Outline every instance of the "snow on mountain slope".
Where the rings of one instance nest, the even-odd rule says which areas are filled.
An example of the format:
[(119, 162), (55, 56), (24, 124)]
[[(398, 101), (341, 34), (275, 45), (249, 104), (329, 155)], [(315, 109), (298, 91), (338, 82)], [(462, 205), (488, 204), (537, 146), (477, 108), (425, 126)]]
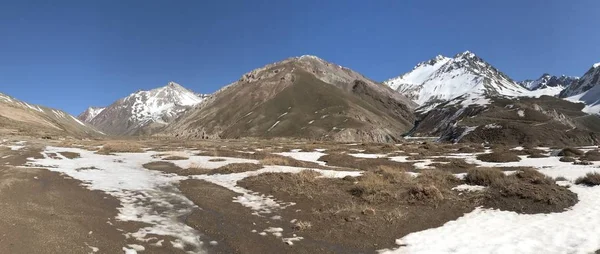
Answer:
[(103, 107), (89, 107), (89, 108), (78, 116), (76, 118), (84, 122), (89, 122), (99, 114), (106, 108)]
[(560, 75), (562, 76), (555, 76), (545, 73), (539, 78), (535, 80), (525, 80), (517, 83), (532, 92), (527, 96), (534, 97), (538, 97), (542, 95), (554, 96), (558, 96), (564, 89), (578, 82), (579, 77)]
[(582, 110), (585, 112), (595, 114), (600, 114), (600, 62), (592, 66), (584, 75), (578, 82), (565, 89), (564, 91), (560, 93), (560, 98), (565, 98), (570, 101), (578, 102), (582, 102), (586, 104), (586, 107)]
[(162, 128), (174, 119), (178, 117), (189, 108), (203, 101), (203, 99), (194, 93), (174, 82), (169, 82), (167, 86), (162, 87), (146, 91), (139, 91), (117, 101), (105, 109), (90, 121), (90, 123), (106, 133), (117, 135), (133, 135), (151, 132), (155, 129)]
[(504, 74), (480, 58), (470, 51), (466, 51), (451, 58), (447, 58), (442, 56), (438, 56), (432, 60), (419, 64), (412, 71), (401, 76), (384, 82), (387, 85), (402, 93), (408, 93), (406, 97), (411, 97), (419, 105), (429, 105), (449, 100), (461, 96), (465, 95), (473, 100), (490, 95), (523, 96), (528, 96), (529, 92)]
[(102, 133), (89, 126), (67, 113), (63, 111), (42, 106), (30, 104), (4, 94), (0, 93), (0, 129), (9, 129), (42, 134), (45, 135), (64, 135), (87, 136), (102, 135)]
[(414, 100), (418, 98), (419, 90), (420, 85), (424, 82), (436, 71), (452, 59), (439, 55), (434, 58), (428, 61), (423, 62), (414, 67), (412, 71), (405, 74), (401, 76), (394, 78), (384, 82), (393, 89), (403, 94), (409, 98)]

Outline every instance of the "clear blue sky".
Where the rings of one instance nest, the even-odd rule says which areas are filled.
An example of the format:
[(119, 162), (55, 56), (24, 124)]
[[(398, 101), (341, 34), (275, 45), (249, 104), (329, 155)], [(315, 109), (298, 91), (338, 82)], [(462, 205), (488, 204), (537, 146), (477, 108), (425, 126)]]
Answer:
[(91, 1), (16, 1), (2, 1), (0, 9), (0, 91), (29, 102), (59, 108), (76, 115), (90, 105), (106, 105), (139, 89), (148, 89), (161, 86), (172, 80), (198, 92), (209, 93), (237, 79), (244, 73), (261, 66), (293, 56), (312, 54), (353, 69), (375, 80), (382, 81), (410, 70), (415, 64), (440, 54), (448, 56), (467, 50), (471, 50), (516, 80), (536, 78), (546, 71), (553, 74), (582, 75), (594, 62), (600, 62), (599, 0), (591, 0), (421, 1), (288, 0), (284, 1), (221, 0), (217, 1), (129, 1), (113, 0)]

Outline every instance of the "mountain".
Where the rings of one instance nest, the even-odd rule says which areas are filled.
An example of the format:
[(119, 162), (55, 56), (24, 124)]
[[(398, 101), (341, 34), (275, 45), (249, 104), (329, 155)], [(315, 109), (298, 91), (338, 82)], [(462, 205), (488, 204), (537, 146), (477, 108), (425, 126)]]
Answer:
[(416, 104), (388, 87), (379, 84), (350, 69), (328, 62), (315, 56), (301, 56), (268, 65), (245, 74), (237, 81), (221, 89), (166, 128), (161, 134), (180, 137), (215, 138), (241, 138), (245, 137), (268, 138), (280, 137), (319, 140), (389, 142), (398, 140), (404, 132), (412, 128), (414, 117), (412, 112)]
[(146, 91), (138, 91), (124, 98), (118, 100), (103, 110), (88, 122), (98, 129), (108, 134), (115, 135), (135, 135), (150, 134), (162, 129), (188, 109), (195, 105), (200, 103), (203, 99), (191, 91), (174, 82), (169, 82), (166, 86)]
[(551, 96), (509, 98), (498, 96), (491, 96), (487, 105), (462, 105), (461, 97), (439, 105), (428, 112), (419, 112), (416, 126), (409, 134), (413, 136), (439, 137), (439, 141), (452, 142), (472, 142), (479, 143), (486, 142), (495, 144), (555, 146), (600, 144), (600, 116), (583, 113), (584, 104), (572, 102)]
[(576, 102), (582, 102), (586, 104), (586, 107), (582, 110), (585, 112), (595, 114), (600, 114), (600, 63), (596, 63), (575, 83), (568, 87), (563, 91), (561, 92), (559, 96), (568, 100)]
[(24, 133), (41, 136), (63, 136), (67, 135), (81, 137), (101, 136), (103, 134), (69, 114), (63, 111), (38, 105), (30, 104), (4, 94), (0, 93), (0, 133), (8, 132)]
[(555, 76), (545, 73), (539, 78), (535, 80), (525, 80), (518, 83), (520, 85), (529, 90), (533, 90), (553, 88), (558, 88), (556, 89), (561, 91), (565, 88), (578, 81), (580, 77), (567, 76), (563, 75), (559, 76)]
[(105, 109), (104, 107), (89, 107), (88, 109), (76, 117), (80, 120), (84, 122), (88, 123)]
[(411, 71), (400, 76), (383, 82), (388, 86), (412, 99), (422, 107), (428, 105), (444, 102), (460, 96), (466, 96), (470, 99), (476, 100), (488, 96), (495, 95), (518, 96), (526, 96), (531, 93), (519, 85), (506, 75), (470, 51), (466, 51), (451, 58), (442, 56), (438, 56), (428, 61), (420, 63)]

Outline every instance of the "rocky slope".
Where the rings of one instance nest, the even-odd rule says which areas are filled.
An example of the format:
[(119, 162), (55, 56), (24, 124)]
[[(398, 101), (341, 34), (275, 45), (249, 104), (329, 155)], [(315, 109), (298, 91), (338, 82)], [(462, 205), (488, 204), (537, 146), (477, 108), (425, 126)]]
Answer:
[(440, 137), (440, 141), (459, 142), (487, 142), (495, 144), (519, 144), (548, 146), (555, 145), (583, 145), (600, 144), (600, 117), (582, 112), (584, 104), (571, 102), (550, 96), (542, 96), (538, 98), (528, 97), (517, 98), (491, 97), (487, 105), (463, 105), (460, 98), (446, 102), (431, 110), (418, 115), (418, 123), (409, 135), (416, 136), (431, 136)]
[(539, 78), (535, 80), (526, 80), (519, 82), (519, 86), (520, 85), (529, 90), (534, 90), (552, 88), (558, 88), (562, 91), (564, 88), (568, 87), (572, 84), (576, 83), (579, 79), (579, 77), (567, 76), (563, 75), (559, 76), (556, 76), (545, 73)]
[(203, 99), (194, 93), (174, 82), (169, 82), (166, 86), (146, 91), (138, 91), (124, 98), (118, 100), (103, 110), (88, 122), (98, 129), (108, 134), (115, 135), (134, 135), (151, 134), (163, 128), (190, 108), (195, 105), (200, 103)]
[(506, 75), (473, 53), (468, 51), (456, 55), (452, 58), (448, 58), (443, 56), (438, 56), (428, 61), (420, 63), (411, 71), (398, 77), (386, 81), (383, 83), (412, 99), (422, 107), (434, 105), (457, 97), (466, 95), (472, 99), (484, 98), (491, 95), (525, 96), (530, 94), (528, 90), (523, 88)]
[(583, 111), (593, 114), (600, 114), (600, 62), (592, 66), (578, 81), (570, 86), (560, 93), (560, 97), (571, 101), (578, 102), (582, 102), (586, 104), (586, 106)]
[(69, 114), (63, 111), (42, 106), (30, 104), (4, 94), (0, 93), (0, 133), (8, 132), (9, 133), (19, 133), (30, 134), (36, 136), (73, 136), (82, 137), (103, 136), (103, 134)]
[(398, 140), (404, 132), (412, 127), (414, 118), (412, 111), (416, 105), (405, 97), (349, 69), (325, 61), (315, 56), (303, 56), (289, 59), (260, 68), (243, 75), (239, 80), (221, 89), (165, 129), (163, 134), (181, 137), (212, 138), (236, 138), (249, 137), (266, 138), (283, 137), (325, 140), (388, 142)]
[(90, 107), (87, 109), (79, 115), (77, 117), (79, 120), (84, 122), (88, 123), (105, 109), (104, 107)]

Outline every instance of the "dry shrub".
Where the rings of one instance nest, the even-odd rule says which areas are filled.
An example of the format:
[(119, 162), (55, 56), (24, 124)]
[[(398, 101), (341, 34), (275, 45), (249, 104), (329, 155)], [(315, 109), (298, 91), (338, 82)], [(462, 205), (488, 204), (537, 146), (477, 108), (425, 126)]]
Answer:
[(563, 156), (575, 157), (584, 155), (584, 152), (575, 148), (569, 147), (565, 147), (567, 148), (563, 148), (558, 154), (558, 156), (564, 157)]
[(568, 179), (562, 176), (559, 176), (555, 178), (554, 181), (568, 181)]
[(600, 174), (596, 172), (591, 172), (589, 173), (588, 173), (583, 177), (576, 179), (575, 183), (578, 184), (589, 186), (596, 186), (600, 185)]
[(141, 145), (135, 142), (128, 142), (120, 141), (118, 142), (109, 142), (103, 145), (101, 149), (97, 151), (97, 153), (102, 154), (123, 153), (137, 153), (144, 152)]
[(541, 154), (531, 154), (527, 157), (530, 158), (545, 158), (549, 157), (549, 156)]
[(308, 221), (300, 221), (300, 220), (295, 222), (292, 228), (297, 231), (304, 231), (310, 229), (312, 227), (312, 223)]
[(397, 168), (402, 168), (406, 171), (412, 169), (412, 165), (409, 163), (403, 163), (392, 161), (386, 158), (357, 158), (347, 154), (329, 154), (319, 158), (319, 161), (323, 161), (327, 163), (327, 165), (347, 168), (360, 169), (366, 171), (372, 171), (376, 170), (381, 166), (387, 166)]
[(514, 175), (518, 178), (531, 183), (536, 184), (551, 184), (555, 182), (552, 178), (545, 175), (538, 171), (538, 170), (530, 168), (525, 168), (516, 172)]
[(174, 155), (172, 156), (168, 156), (162, 159), (165, 160), (187, 160), (188, 158), (189, 157), (178, 156)]
[(445, 198), (444, 197), (442, 193), (436, 186), (432, 185), (425, 185), (418, 184), (411, 186), (408, 191), (409, 194), (411, 198), (412, 199), (420, 201), (441, 201)]
[(521, 160), (519, 156), (512, 152), (506, 151), (501, 151), (499, 152), (495, 152), (484, 154), (477, 155), (477, 159), (481, 161), (488, 162), (500, 162), (498, 163), (507, 162), (517, 162)]
[(453, 158), (441, 160), (438, 158), (437, 162), (438, 161), (444, 161), (448, 163), (433, 163), (429, 165), (441, 170), (447, 171), (453, 173), (464, 173), (468, 171), (468, 169), (476, 167), (476, 166), (477, 165), (468, 163), (463, 159), (455, 159)]
[(495, 168), (476, 168), (469, 170), (465, 178), (466, 183), (473, 185), (490, 186), (496, 181), (505, 177), (506, 177), (504, 173), (499, 169)]
[(586, 152), (584, 156), (581, 158), (587, 161), (600, 161), (600, 151), (596, 150), (592, 150), (587, 152)]
[(382, 178), (390, 183), (405, 183), (409, 182), (412, 178), (412, 176), (408, 175), (404, 169), (403, 167), (398, 167), (390, 166), (382, 165), (384, 166), (379, 166), (375, 172), (377, 174), (381, 176)]
[[(266, 165), (278, 165), (282, 166), (301, 167), (319, 168), (323, 168), (322, 166), (316, 163), (312, 162), (302, 161), (294, 159), (293, 158), (279, 155), (269, 154), (265, 154), (264, 157), (261, 153), (260, 155), (256, 155), (260, 161), (261, 164)], [(256, 158), (252, 158), (250, 159), (254, 159)]]
[(443, 187), (443, 189), (449, 189), (460, 183), (460, 180), (456, 176), (449, 172), (441, 170), (434, 169), (430, 170), (423, 170), (416, 178), (417, 182), (422, 184), (426, 184)]
[(264, 167), (260, 164), (250, 163), (232, 163), (209, 171), (206, 173), (210, 175), (215, 174), (227, 174), (238, 173), (242, 172), (255, 171), (260, 169)]
[(576, 159), (572, 157), (566, 156), (562, 157), (559, 159), (560, 160), (558, 161), (565, 162), (571, 163), (576, 161)]

